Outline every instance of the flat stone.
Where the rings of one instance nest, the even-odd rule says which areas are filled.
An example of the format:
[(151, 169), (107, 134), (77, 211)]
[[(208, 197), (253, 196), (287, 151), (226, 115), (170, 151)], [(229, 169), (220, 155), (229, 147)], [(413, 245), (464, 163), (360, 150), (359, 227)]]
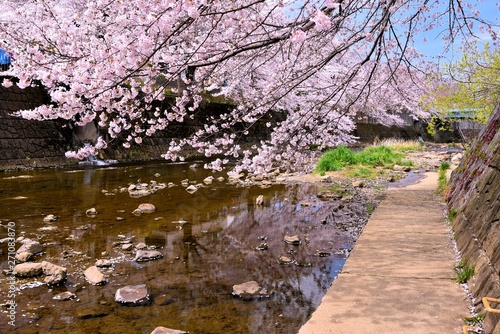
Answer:
[(150, 333), (153, 334), (189, 334), (189, 332), (187, 332), (180, 330), (172, 329), (161, 326), (157, 327)]
[(186, 188), (186, 191), (191, 194), (192, 194), (198, 190), (199, 189), (195, 186), (191, 185), (190, 186)]
[(97, 211), (95, 208), (91, 208), (87, 210), (86, 211), (86, 215), (97, 215), (98, 212)]
[(88, 282), (92, 284), (93, 285), (102, 285), (106, 283), (106, 281), (103, 274), (101, 273), (97, 267), (98, 266), (91, 266), (84, 271), (84, 275)]
[(128, 244), (123, 244), (121, 245), (121, 249), (124, 251), (129, 251), (133, 249), (134, 247), (132, 243), (126, 243)]
[(65, 292), (57, 294), (51, 299), (65, 301), (67, 300), (70, 300), (76, 298), (76, 295), (69, 291), (65, 291)]
[(286, 236), (284, 237), (284, 241), (289, 244), (295, 245), (299, 245), (301, 242), (301, 241), (298, 235), (295, 235), (291, 236)]
[(207, 184), (207, 185), (212, 183), (214, 178), (213, 176), (210, 176), (206, 178), (203, 180), (203, 183)]
[(15, 266), (13, 272), (15, 276), (22, 277), (32, 277), (41, 275), (43, 272), (41, 263), (36, 263), (28, 262), (26, 263), (22, 263)]
[(289, 264), (293, 262), (293, 259), (287, 256), (280, 256), (279, 260), (277, 261), (281, 264)]
[(36, 254), (43, 252), (44, 250), (43, 246), (37, 241), (29, 239), (25, 239), (21, 241), (22, 245), (21, 246), (17, 251), (16, 253), (19, 254), (25, 252), (27, 252), (35, 255)]
[(140, 262), (155, 260), (163, 257), (163, 254), (156, 250), (138, 250), (134, 259), (135, 261)]
[(266, 297), (270, 297), (270, 293), (265, 289), (259, 286), (259, 284), (255, 281), (249, 281), (244, 283), (236, 285), (233, 285), (233, 290), (232, 294), (237, 297), (250, 300), (251, 299)]
[(149, 294), (147, 288), (145, 284), (139, 284), (141, 285), (126, 286), (117, 290), (115, 294), (115, 301), (123, 304), (136, 305), (145, 305), (150, 303)]
[(54, 222), (58, 219), (57, 218), (55, 215), (51, 214), (47, 215), (47, 216), (43, 218), (43, 222)]
[(100, 259), (96, 261), (95, 266), (98, 267), (108, 267), (112, 266), (112, 262), (110, 260), (106, 259)]
[(28, 252), (22, 252), (20, 253), (15, 255), (15, 259), (19, 262), (26, 262), (33, 258), (34, 255), (32, 253)]
[(151, 213), (156, 211), (156, 207), (153, 204), (149, 203), (143, 203), (139, 205), (138, 210), (139, 210), (144, 213)]
[(353, 183), (352, 181), (352, 186), (355, 188), (363, 188), (365, 185), (363, 181), (354, 181)]

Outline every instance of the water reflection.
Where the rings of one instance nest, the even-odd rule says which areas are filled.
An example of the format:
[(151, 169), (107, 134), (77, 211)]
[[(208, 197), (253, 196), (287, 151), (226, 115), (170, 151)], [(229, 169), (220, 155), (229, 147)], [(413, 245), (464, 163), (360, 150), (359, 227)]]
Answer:
[[(318, 201), (315, 187), (311, 185), (274, 185), (264, 189), (258, 186), (238, 187), (215, 181), (190, 195), (180, 183), (186, 179), (197, 185), (208, 175), (207, 171), (190, 169), (187, 165), (151, 164), (64, 172), (60, 170), (31, 171), (27, 178), (19, 178), (19, 173), (6, 173), (1, 182), (0, 200), (3, 209), (0, 215), (2, 238), (6, 237), (6, 223), (12, 221), (16, 223), (16, 235), (41, 241), (46, 252), (34, 260), (38, 262), (45, 260), (68, 268), (68, 278), (64, 285), (53, 287), (44, 285), (19, 291), (16, 328), (8, 327), (5, 306), (0, 315), (0, 332), (27, 333), (149, 333), (157, 326), (176, 328), (195, 333), (294, 333), (307, 320), (345, 261), (346, 249), (350, 249), (359, 230), (346, 228), (357, 224), (363, 208), (344, 206), (339, 210), (339, 203)], [(132, 307), (118, 305), (114, 300), (114, 293), (120, 286), (146, 284), (152, 297), (151, 305)], [(120, 237), (129, 238), (136, 244), (141, 242), (160, 251), (165, 257), (149, 262), (134, 262), (134, 252), (122, 251), (117, 242)], [(274, 294), (269, 299), (244, 301), (231, 296), (232, 285), (254, 280)], [(102, 271), (108, 279), (105, 286), (91, 286), (83, 277), (83, 271), (100, 259), (111, 259), (113, 266)], [(132, 183), (152, 181), (176, 184), (141, 198), (130, 197), (124, 190)], [(157, 209), (155, 213), (135, 215), (131, 212), (144, 202), (153, 203)], [(63, 291), (70, 291), (77, 295), (76, 300), (56, 301), (51, 297)], [(287, 244), (283, 240), (286, 235), (298, 235), (302, 242), (298, 245)], [(1, 266), (7, 270), (7, 246), (2, 242)], [(0, 299), (6, 301), (6, 276), (1, 276)], [(43, 217), (50, 213), (59, 217), (55, 223), (43, 223)], [(281, 255), (294, 259), (294, 264), (283, 265), (277, 262)], [(40, 281), (40, 278), (19, 279), (18, 285)], [(256, 197), (264, 195), (264, 206), (255, 206)], [(90, 217), (84, 213), (90, 208), (96, 208), (98, 214)], [(266, 250), (258, 250), (264, 237), (268, 246)], [(328, 256), (317, 256), (320, 250)]]

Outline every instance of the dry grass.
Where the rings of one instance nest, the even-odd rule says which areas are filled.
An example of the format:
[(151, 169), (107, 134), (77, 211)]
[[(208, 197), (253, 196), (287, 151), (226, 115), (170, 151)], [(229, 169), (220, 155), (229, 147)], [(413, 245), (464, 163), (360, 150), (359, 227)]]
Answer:
[(376, 140), (371, 146), (385, 146), (390, 147), (396, 151), (399, 152), (424, 151), (424, 147), (420, 144), (418, 140), (407, 140), (403, 139), (389, 138), (390, 139)]

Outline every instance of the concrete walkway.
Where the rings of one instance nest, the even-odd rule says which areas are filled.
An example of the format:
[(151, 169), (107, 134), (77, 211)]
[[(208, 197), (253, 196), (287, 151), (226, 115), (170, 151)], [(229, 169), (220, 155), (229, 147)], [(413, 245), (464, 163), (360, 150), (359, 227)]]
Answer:
[(396, 333), (401, 334), (462, 333), (462, 324), (461, 317), (469, 315), (467, 299), (465, 293), (457, 283), (453, 282), (455, 258), (452, 241), (443, 214), (444, 207), (435, 191), (437, 187), (437, 173), (427, 173), (425, 178), (418, 184), (398, 189), (389, 189), (385, 198), (372, 215), (341, 272), (327, 292), (318, 308), (307, 323), (300, 329), (299, 334), (359, 334)]

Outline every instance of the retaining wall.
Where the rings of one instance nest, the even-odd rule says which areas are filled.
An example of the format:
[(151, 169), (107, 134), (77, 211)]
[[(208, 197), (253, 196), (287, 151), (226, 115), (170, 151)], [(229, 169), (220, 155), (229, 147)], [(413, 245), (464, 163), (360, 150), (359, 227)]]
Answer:
[[(485, 297), (500, 298), (500, 173), (500, 107), (495, 110), (486, 126), (471, 147), (459, 167), (453, 172), (450, 182), (450, 191), (447, 198), (450, 213), (455, 216), (451, 221), (459, 250), (463, 258), (476, 267), (474, 277), (468, 283), (470, 291), (476, 299), (476, 307), (479, 312), (484, 311), (481, 299)], [(484, 325), (485, 333), (500, 333), (500, 315), (489, 312), (485, 316)]]
[(1, 85), (5, 77), (0, 77), (0, 169), (18, 169), (59, 166), (69, 164), (64, 154), (69, 147), (68, 137), (70, 133), (63, 122), (57, 121), (40, 122), (27, 120), (12, 116), (13, 112), (25, 109), (30, 109), (49, 102), (49, 95), (39, 87), (29, 87), (25, 89), (19, 89), (16, 85), (6, 88)]

